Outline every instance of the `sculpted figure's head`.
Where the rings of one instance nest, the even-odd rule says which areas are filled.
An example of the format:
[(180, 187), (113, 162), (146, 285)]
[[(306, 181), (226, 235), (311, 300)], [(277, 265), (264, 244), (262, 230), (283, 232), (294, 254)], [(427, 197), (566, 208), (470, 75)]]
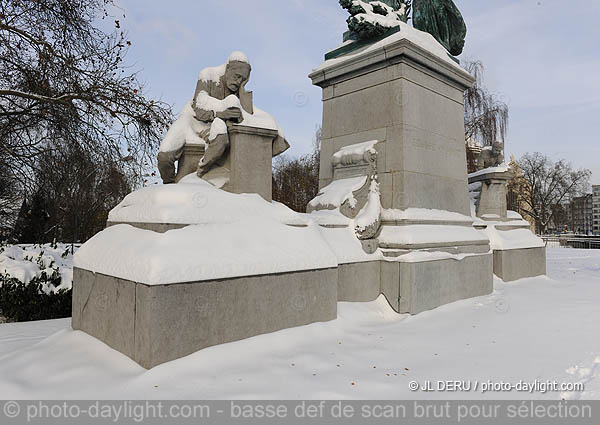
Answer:
[(250, 77), (251, 67), (247, 58), (242, 52), (233, 52), (230, 56), (227, 62), (224, 78), (225, 86), (233, 93), (237, 93), (241, 87), (243, 87), (248, 81)]
[(497, 142), (494, 142), (492, 146), (492, 150), (495, 155), (501, 154), (503, 153), (504, 145), (502, 142)]

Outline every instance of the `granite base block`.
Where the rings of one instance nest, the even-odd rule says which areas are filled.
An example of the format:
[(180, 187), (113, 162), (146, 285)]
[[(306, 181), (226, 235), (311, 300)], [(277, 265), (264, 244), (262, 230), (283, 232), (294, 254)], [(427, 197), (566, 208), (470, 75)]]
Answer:
[(494, 274), (506, 282), (514, 281), (521, 279), (546, 275), (546, 247), (538, 247), (536, 248), (529, 248), (505, 250), (494, 250)]
[(84, 331), (131, 358), (146, 369), (193, 353), (204, 348), (293, 327), (332, 320), (337, 317), (337, 269), (329, 269), (227, 279), (223, 280), (151, 286), (75, 268), (73, 284), (73, 329)]

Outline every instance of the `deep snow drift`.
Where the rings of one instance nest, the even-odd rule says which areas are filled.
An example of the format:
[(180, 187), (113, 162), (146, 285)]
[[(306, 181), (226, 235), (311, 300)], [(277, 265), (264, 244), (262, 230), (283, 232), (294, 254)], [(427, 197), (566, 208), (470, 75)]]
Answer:
[[(521, 399), (600, 398), (600, 339), (597, 334), (600, 318), (600, 250), (548, 249), (549, 277), (527, 279), (509, 284), (496, 280), (493, 295), (457, 302), (417, 316), (397, 315), (382, 298), (372, 303), (340, 303), (338, 320), (278, 332), (211, 348), (146, 371), (131, 360), (84, 333), (71, 331), (69, 320), (0, 325), (0, 399), (32, 398), (177, 399), (266, 399), (330, 398), (337, 399), (455, 399)], [(409, 381), (442, 380), (447, 379), (512, 382), (542, 380), (585, 384), (585, 391), (576, 393), (476, 392), (410, 392)]]

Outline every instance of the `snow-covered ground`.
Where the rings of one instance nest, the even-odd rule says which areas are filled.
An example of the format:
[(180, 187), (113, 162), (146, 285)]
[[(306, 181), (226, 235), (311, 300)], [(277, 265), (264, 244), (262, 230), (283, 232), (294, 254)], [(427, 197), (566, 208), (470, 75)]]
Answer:
[[(211, 348), (146, 371), (131, 360), (84, 333), (71, 331), (69, 320), (0, 325), (0, 399), (38, 398), (165, 399), (320, 399), (456, 399), (521, 399), (600, 398), (600, 251), (548, 249), (549, 277), (528, 279), (509, 284), (496, 280), (493, 295), (458, 302), (414, 317), (395, 314), (383, 299), (363, 304), (340, 303), (338, 320), (278, 332)], [(586, 384), (583, 392), (480, 392), (481, 385), (489, 381), (511, 383), (536, 380)], [(438, 380), (478, 381), (479, 391), (461, 392), (410, 392), (409, 383), (415, 380), (422, 385), (429, 380), (436, 386)]]

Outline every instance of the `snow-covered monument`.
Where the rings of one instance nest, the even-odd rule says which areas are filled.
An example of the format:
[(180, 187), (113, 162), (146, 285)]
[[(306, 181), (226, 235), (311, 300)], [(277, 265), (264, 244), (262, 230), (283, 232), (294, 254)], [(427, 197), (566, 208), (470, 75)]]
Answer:
[(502, 142), (497, 142), (492, 146), (484, 147), (479, 155), (478, 162), (478, 170), (468, 176), (472, 213), (475, 228), (482, 231), (489, 237), (494, 259), (494, 274), (507, 282), (529, 277), (533, 277), (546, 274), (546, 251), (544, 241), (532, 233), (530, 229), (530, 224), (517, 213), (507, 209), (507, 183), (513, 176), (505, 161), (503, 150), (504, 146)]
[[(251, 72), (250, 62), (243, 53), (234, 52), (223, 66), (202, 70), (193, 99), (186, 105), (162, 143), (158, 160), (164, 184), (132, 192), (110, 214), (107, 228), (82, 246), (76, 255), (73, 288), (73, 328), (89, 333), (148, 368), (192, 353), (203, 348), (278, 330), (337, 318), (337, 301), (371, 302), (383, 294), (396, 312), (415, 314), (458, 300), (492, 293), (494, 258), (489, 234), (471, 212), (464, 144), (463, 93), (474, 81), (451, 54), (464, 45), (464, 22), (451, 0), (439, 0), (445, 8), (430, 8), (432, 0), (414, 1), (414, 13), (425, 32), (405, 24), (408, 9), (404, 1), (340, 1), (352, 13), (343, 45), (325, 55), (325, 61), (310, 74), (313, 83), (323, 89), (323, 134), (320, 171), (320, 192), (303, 215), (271, 200), (271, 158), (289, 148), (283, 131), (272, 116), (257, 108), (245, 87)], [(444, 32), (431, 27), (432, 20), (448, 22)]]

